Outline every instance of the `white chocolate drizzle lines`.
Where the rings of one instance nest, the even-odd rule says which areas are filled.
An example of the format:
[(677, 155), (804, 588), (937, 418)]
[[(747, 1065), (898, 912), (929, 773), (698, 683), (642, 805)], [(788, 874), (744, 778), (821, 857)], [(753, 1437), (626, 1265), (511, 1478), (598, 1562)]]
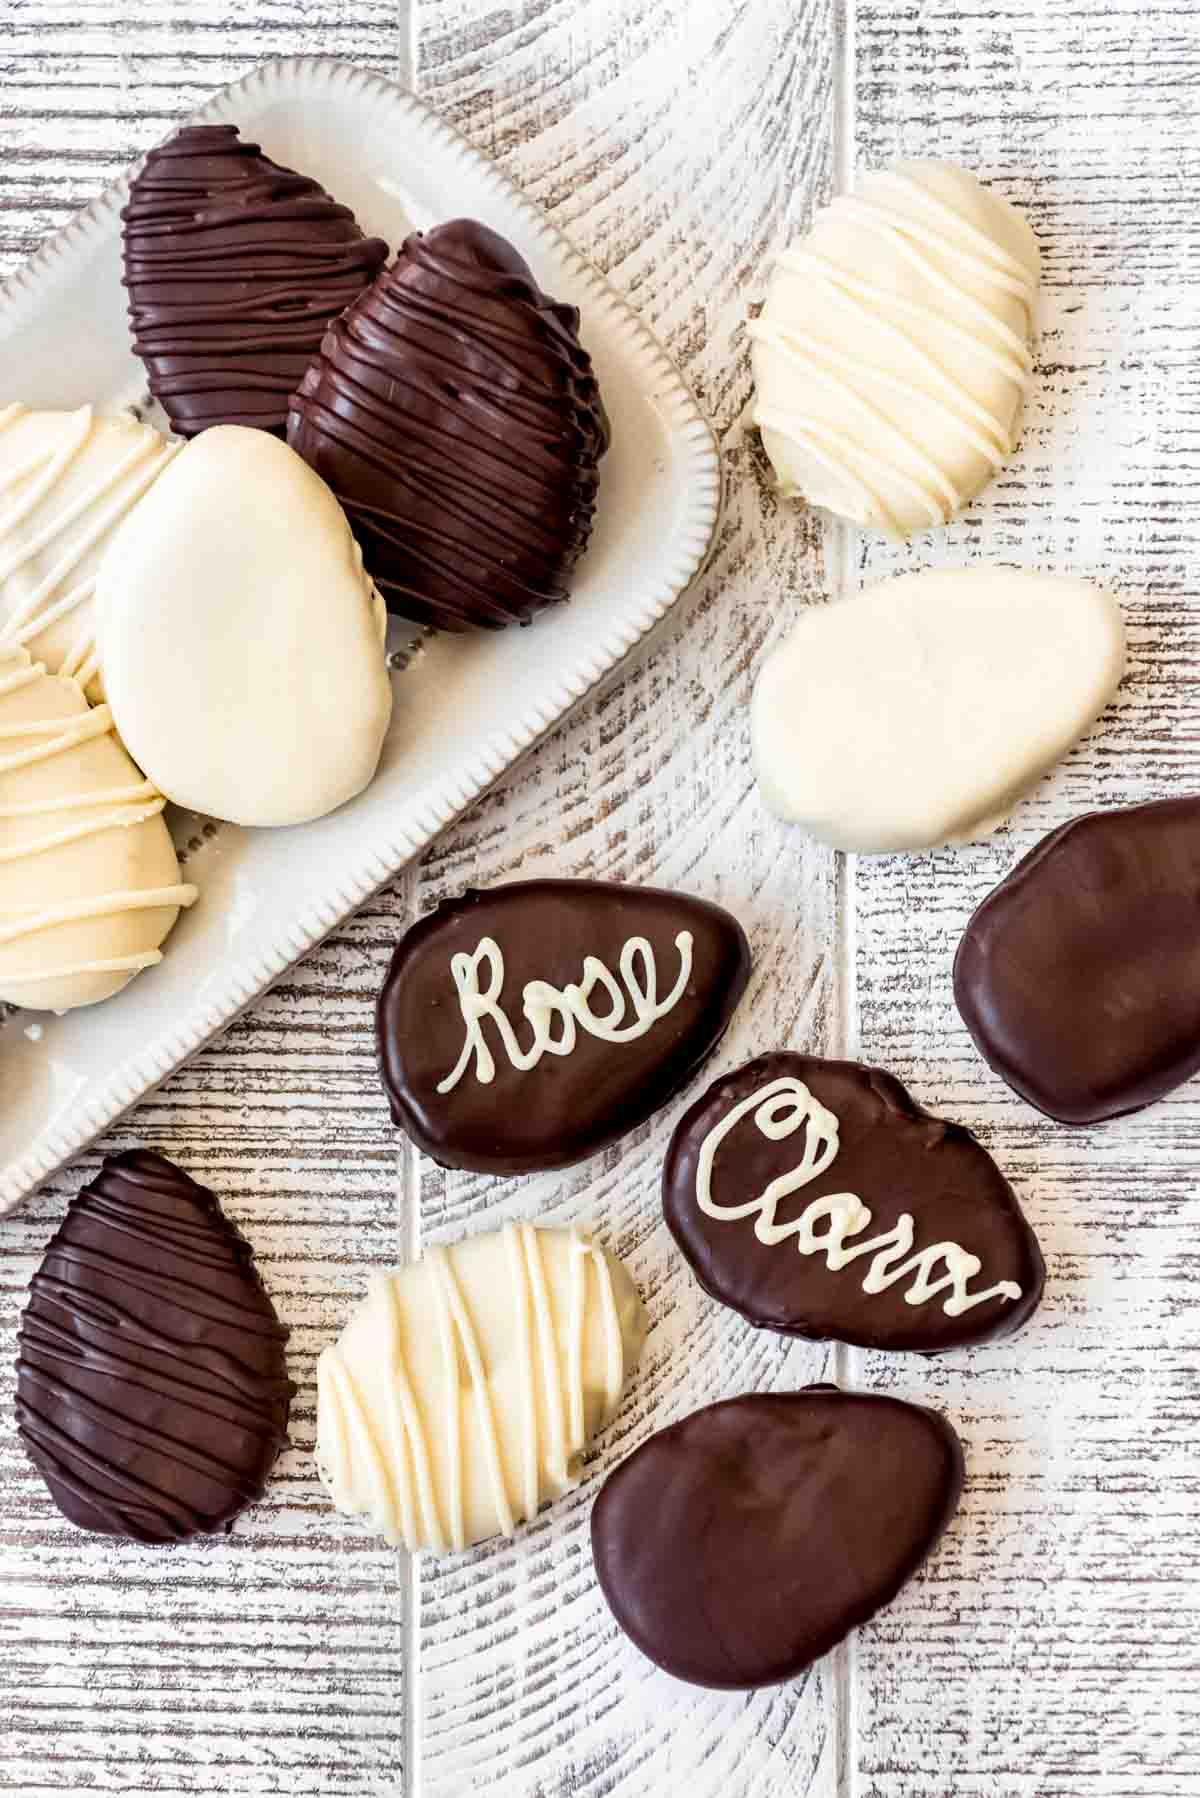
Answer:
[[(915, 1307), (946, 1292), (942, 1310), (952, 1318), (993, 1299), (1019, 1300), (1023, 1292), (1018, 1284), (1006, 1280), (980, 1291), (968, 1291), (968, 1284), (982, 1269), (981, 1259), (954, 1241), (940, 1241), (914, 1253), (914, 1219), (903, 1212), (890, 1231), (848, 1248), (845, 1243), (869, 1227), (873, 1213), (858, 1197), (847, 1191), (812, 1200), (796, 1218), (785, 1224), (776, 1223), (778, 1208), (789, 1195), (813, 1183), (829, 1170), (839, 1151), (839, 1121), (798, 1078), (786, 1075), (768, 1083), (732, 1108), (704, 1137), (696, 1165), (695, 1190), (700, 1211), (713, 1219), (733, 1221), (755, 1215), (754, 1234), (767, 1247), (794, 1237), (801, 1255), (824, 1254), (829, 1271), (836, 1272), (863, 1256), (872, 1256), (861, 1290), (874, 1296), (905, 1279), (911, 1280), (904, 1302)], [(782, 1141), (804, 1127), (803, 1151), (798, 1166), (773, 1180), (754, 1198), (739, 1204), (721, 1205), (711, 1195), (716, 1150), (742, 1119), (752, 1111), (755, 1127), (770, 1141)]]
[[(48, 817), (48, 828), (0, 846), (1, 869), (107, 832), (131, 829), (160, 815), (166, 802), (148, 780), (92, 790), (81, 784), (44, 799), (7, 802), (3, 781), (114, 732), (114, 724), (106, 704), (71, 715), (0, 723), (0, 822)], [(79, 894), (63, 902), (39, 904), (0, 902), (0, 947), (57, 927), (160, 907), (187, 908), (197, 898), (195, 886), (179, 882), (145, 888), (125, 887), (109, 892)], [(66, 964), (3, 972), (4, 986), (32, 987), (84, 975), (141, 971), (163, 959), (158, 947), (116, 956), (77, 959)], [(44, 664), (32, 662), (24, 647), (0, 648), (0, 700), (49, 678)]]
[[(76, 678), (85, 689), (98, 671), (91, 603), (95, 592), (94, 562), (104, 543), (179, 450), (148, 426), (96, 419), (90, 405), (68, 416), (50, 415), (59, 426), (58, 436), (34, 437), (35, 446), (0, 475), (0, 647), (33, 646), (54, 671)], [(0, 411), (0, 437), (30, 415), (30, 409), (18, 402)], [(38, 642), (54, 627), (78, 614), (73, 637)], [(91, 465), (96, 469), (68, 499), (61, 491), (72, 475)], [(123, 426), (128, 431), (129, 447), (122, 447), (113, 434)], [(81, 574), (81, 566), (91, 557), (93, 572)], [(5, 590), (23, 576), (11, 595)], [(45, 557), (36, 571), (30, 565)]]
[[(581, 980), (560, 989), (541, 979), (524, 984), (521, 1010), (533, 1033), (529, 1047), (523, 1050), (500, 1002), (504, 979), (504, 959), (496, 940), (484, 935), (473, 953), (459, 952), (452, 955), (451, 970), (466, 1031), (463, 1047), (454, 1069), (437, 1085), (440, 1094), (454, 1090), (474, 1057), (475, 1078), (485, 1086), (495, 1078), (495, 1061), (482, 1027), (485, 1019), (493, 1021), (511, 1065), (519, 1071), (529, 1071), (547, 1054), (566, 1056), (575, 1048), (579, 1028), (599, 1040), (616, 1044), (639, 1039), (680, 1001), (691, 975), (693, 937), (685, 930), (674, 937), (681, 965), (675, 984), (664, 999), (658, 1000), (658, 975), (653, 947), (645, 937), (629, 937), (620, 953), (619, 970), (624, 989), (603, 962), (591, 954), (584, 959)], [(610, 1009), (599, 1016), (591, 1009), (591, 996), (598, 987), (604, 992)], [(485, 963), (489, 971), (486, 990), (480, 986), (480, 972)]]
[[(786, 249), (776, 263), (825, 299), (819, 311), (774, 288), (761, 315), (747, 324), (750, 339), (769, 348), (791, 373), (795, 403), (774, 403), (775, 382), (767, 381), (756, 405), (754, 423), (789, 441), (841, 483), (862, 522), (875, 522), (896, 536), (949, 520), (980, 486), (967, 472), (975, 455), (994, 472), (1013, 451), (1016, 420), (1033, 379), (1032, 337), (1038, 273), (908, 172), (873, 171), (862, 195), (840, 197), (827, 209), (812, 238)], [(928, 299), (920, 303), (904, 294), (904, 279), (874, 280), (870, 276), (872, 238), (899, 271), (910, 270)], [(943, 345), (953, 350), (959, 375), (947, 369)]]
[[(375, 1409), (365, 1401), (340, 1344), (325, 1349), (318, 1364), (319, 1433), (322, 1477), (339, 1509), (366, 1514), (381, 1535), (408, 1548), (463, 1549), (479, 1536), (479, 1518), (470, 1514), (467, 1495), (473, 1484), (476, 1508), (484, 1492), (493, 1533), (512, 1534), (517, 1524), (534, 1516), (545, 1498), (560, 1495), (575, 1486), (586, 1433), (585, 1358), (592, 1307), (598, 1307), (604, 1347), (604, 1422), (614, 1413), (624, 1381), (624, 1350), (608, 1261), (603, 1251), (574, 1232), (566, 1232), (567, 1272), (565, 1315), (557, 1310), (545, 1261), (544, 1233), (528, 1223), (508, 1223), (502, 1231), (502, 1251), (514, 1321), (515, 1361), (490, 1365), (482, 1320), (474, 1317), (452, 1248), (434, 1246), (415, 1269), (373, 1278), (367, 1302), (372, 1321), (381, 1323), (384, 1361), (376, 1386), (386, 1397)], [(420, 1396), (405, 1355), (404, 1282), (416, 1275), (426, 1278), (437, 1348), (435, 1375)], [(497, 1380), (518, 1399), (507, 1409), (497, 1403)], [(482, 1457), (482, 1488), (467, 1462), (468, 1451)]]

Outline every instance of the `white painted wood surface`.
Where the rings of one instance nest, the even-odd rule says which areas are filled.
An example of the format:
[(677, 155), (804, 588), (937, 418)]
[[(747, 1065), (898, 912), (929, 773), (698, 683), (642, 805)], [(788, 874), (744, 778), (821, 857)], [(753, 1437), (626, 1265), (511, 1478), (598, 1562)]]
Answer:
[[(476, 1788), (526, 1798), (626, 1792), (784, 1798), (1174, 1798), (1198, 1793), (1196, 1363), (1191, 1276), (1200, 1088), (1119, 1125), (1069, 1134), (1033, 1118), (975, 1059), (949, 999), (950, 954), (972, 905), (1043, 830), (1092, 805), (1183, 791), (1197, 783), (1193, 371), (1200, 348), (1193, 109), (1200, 11), (1073, 0), (860, 0), (849, 17), (826, 0), (418, 0), (414, 22), (394, 0), (0, 0), (0, 266), (10, 267), (203, 95), (270, 55), (321, 50), (409, 79), (546, 208), (658, 330), (722, 432), (730, 494), (714, 562), (652, 654), (101, 1146), (155, 1145), (224, 1194), (293, 1330), (293, 1439), (263, 1503), (224, 1541), (160, 1553), (84, 1540), (59, 1518), (11, 1432), (11, 1342), (27, 1279), (89, 1160), (0, 1225), (0, 1793), (465, 1794)], [(656, 1177), (673, 1110), (619, 1147), (567, 1174), (500, 1184), (430, 1169), (391, 1132), (373, 1064), (370, 1008), (393, 942), (410, 919), (461, 886), (549, 871), (656, 880), (727, 902), (748, 926), (757, 958), (751, 990), (716, 1065), (780, 1044), (863, 1054), (908, 1079), (918, 1097), (977, 1129), (1015, 1180), (1046, 1247), (1050, 1278), (1042, 1313), (1012, 1344), (932, 1363), (793, 1345), (753, 1332), (698, 1292), (659, 1223)], [(631, 1261), (654, 1318), (645, 1361), (600, 1466), (708, 1397), (835, 1375), (944, 1405), (967, 1441), (970, 1486), (962, 1513), (933, 1563), (889, 1611), (801, 1683), (748, 1697), (694, 1692), (653, 1671), (618, 1634), (590, 1577), (587, 1486), (507, 1546), (414, 1570), (330, 1514), (312, 1471), (314, 1360), (375, 1268), (431, 1238), (535, 1213), (586, 1220)], [(1022, 452), (959, 526), (897, 554), (777, 505), (744, 421), (750, 389), (742, 321), (770, 255), (855, 166), (903, 154), (954, 156), (1027, 207), (1043, 246), (1047, 283), (1041, 376)], [(991, 843), (962, 851), (870, 862), (831, 857), (765, 818), (748, 770), (744, 707), (757, 661), (801, 606), (882, 573), (984, 555), (1110, 579), (1131, 619), (1132, 669), (1117, 709)]]

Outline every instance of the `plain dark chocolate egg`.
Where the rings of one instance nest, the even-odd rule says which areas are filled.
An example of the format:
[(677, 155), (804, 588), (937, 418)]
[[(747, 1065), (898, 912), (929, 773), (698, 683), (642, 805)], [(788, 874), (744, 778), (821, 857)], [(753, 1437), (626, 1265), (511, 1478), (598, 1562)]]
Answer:
[(292, 1387), (286, 1375), (287, 1333), (260, 1281), (248, 1243), (224, 1217), (215, 1196), (161, 1156), (133, 1151), (105, 1161), (98, 1176), (74, 1198), (35, 1275), (19, 1334), (16, 1411), (19, 1433), (60, 1511), (83, 1529), (164, 1544), (229, 1527), (236, 1514), (259, 1497), (285, 1437)]
[(1087, 1124), (1122, 1115), (1157, 1101), (1200, 1069), (1200, 798), (1188, 797), (1084, 815), (1047, 836), (978, 907), (962, 937), (954, 967), (955, 1002), (982, 1057), (1014, 1090), (1043, 1113), (1066, 1124)]
[(562, 879), (525, 882), (465, 894), (438, 907), (406, 933), (395, 952), (377, 1004), (377, 1031), (382, 1074), (394, 1119), (421, 1149), (442, 1164), (491, 1173), (516, 1173), (570, 1165), (646, 1120), (686, 1084), (722, 1036), (748, 980), (750, 957), (746, 937), (733, 916), (709, 902), (668, 891), (621, 884)]
[[(982, 1145), (964, 1128), (931, 1115), (889, 1073), (857, 1064), (780, 1052), (763, 1056), (718, 1079), (680, 1119), (666, 1155), (662, 1186), (664, 1219), (704, 1289), (757, 1326), (808, 1338), (831, 1338), (866, 1347), (934, 1352), (974, 1344), (1019, 1329), (1039, 1303), (1045, 1277), (1042, 1256), (1009, 1184)], [(834, 1220), (848, 1216), (850, 1225), (841, 1235)]]
[(384, 241), (364, 236), (349, 209), (333, 200), (314, 180), (272, 162), (255, 143), (242, 142), (234, 125), (186, 127), (150, 154), (134, 181), (124, 213), (124, 276), (135, 349), (145, 364), (151, 389), (180, 435), (189, 438), (212, 424), (233, 423), (284, 433), (289, 396), (302, 378), (330, 322), (370, 283), (388, 255)]
[(542, 293), (525, 261), (507, 240), (476, 221), (456, 220), (407, 239), (395, 261), (333, 326), (292, 401), (287, 440), (337, 493), (363, 549), (364, 562), (391, 611), (420, 623), (453, 631), (528, 622), (539, 611), (566, 598), (571, 574), (591, 535), (601, 461), (610, 432), (589, 356), (579, 342), (579, 313)]
[(931, 1550), (955, 1511), (963, 1480), (962, 1450), (953, 1428), (938, 1414), (893, 1398), (820, 1386), (788, 1394), (757, 1394), (713, 1404), (656, 1433), (608, 1477), (592, 1509), (591, 1532), (597, 1580), (618, 1622), (645, 1655), (679, 1679), (715, 1688), (752, 1688), (791, 1679), (894, 1598)]

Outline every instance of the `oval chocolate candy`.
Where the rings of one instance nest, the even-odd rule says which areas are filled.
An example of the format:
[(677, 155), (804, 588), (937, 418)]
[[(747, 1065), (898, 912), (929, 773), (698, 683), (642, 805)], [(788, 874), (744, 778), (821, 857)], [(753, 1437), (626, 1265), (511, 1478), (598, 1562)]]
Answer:
[(746, 1689), (791, 1679), (894, 1598), (931, 1550), (955, 1511), (963, 1480), (962, 1450), (953, 1428), (940, 1415), (897, 1399), (818, 1386), (792, 1393), (748, 1395), (707, 1406), (654, 1435), (609, 1476), (594, 1505), (590, 1530), (599, 1584), (619, 1624), (646, 1655), (677, 1678), (708, 1687)]
[(716, 1081), (682, 1117), (670, 1142), (663, 1173), (663, 1206), (667, 1224), (704, 1289), (758, 1326), (813, 1339), (832, 1338), (864, 1347), (939, 1352), (1009, 1333), (1024, 1323), (1039, 1302), (1044, 1280), (1043, 1257), (1006, 1179), (969, 1131), (925, 1112), (891, 1074), (852, 1063), (779, 1052), (760, 1057)]
[(579, 342), (579, 310), (546, 296), (514, 245), (476, 220), (457, 219), (407, 238), (395, 260), (330, 328), (290, 403), (288, 441), (334, 490), (363, 549), (364, 563), (391, 611), (440, 629), (501, 628), (566, 599), (570, 578), (591, 534), (601, 460), (609, 443), (609, 426), (589, 356)]
[(364, 235), (349, 209), (333, 200), (314, 180), (275, 163), (230, 125), (187, 126), (151, 152), (133, 181), (123, 218), (124, 277), (135, 350), (145, 364), (151, 389), (179, 435), (190, 438), (214, 423), (235, 423), (284, 434), (289, 397), (318, 350), (327, 327), (370, 281), (387, 258), (384, 241)]
[(982, 1057), (1019, 1095), (1048, 1116), (1068, 1124), (1091, 1124), (1144, 1108), (1200, 1070), (1200, 797), (1187, 797), (1084, 815), (1046, 836), (977, 908), (960, 943), (954, 966), (955, 1002)]
[(706, 901), (653, 888), (551, 878), (465, 893), (418, 922), (399, 943), (378, 1000), (377, 1031), (383, 1079), (394, 1119), (425, 1152), (442, 1164), (498, 1174), (560, 1167), (576, 1162), (640, 1124), (684, 1086), (721, 1037), (749, 979), (750, 952), (743, 930), (728, 913)]
[(137, 1151), (106, 1160), (96, 1178), (73, 1199), (34, 1279), (19, 1333), (16, 1410), (19, 1433), (61, 1512), (82, 1528), (151, 1543), (166, 1543), (230, 1526), (235, 1515), (260, 1496), (285, 1436), (292, 1388), (286, 1374), (285, 1346), (288, 1335), (260, 1281), (248, 1243), (224, 1217), (216, 1197), (160, 1155)]

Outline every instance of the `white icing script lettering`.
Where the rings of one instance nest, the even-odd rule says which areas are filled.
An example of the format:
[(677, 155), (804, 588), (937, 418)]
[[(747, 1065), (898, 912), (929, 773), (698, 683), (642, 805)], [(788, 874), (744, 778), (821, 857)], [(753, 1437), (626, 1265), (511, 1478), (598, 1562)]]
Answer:
[[(775, 1222), (779, 1206), (790, 1194), (810, 1185), (830, 1168), (839, 1151), (839, 1122), (798, 1079), (786, 1075), (762, 1087), (728, 1112), (708, 1133), (701, 1146), (696, 1175), (696, 1197), (701, 1211), (711, 1218), (730, 1221), (756, 1215), (755, 1236), (770, 1247), (794, 1236), (801, 1255), (824, 1253), (829, 1270), (838, 1271), (863, 1255), (873, 1257), (861, 1289), (875, 1296), (903, 1279), (912, 1278), (904, 1302), (915, 1307), (944, 1292), (943, 1313), (953, 1318), (992, 1298), (1020, 1299), (1021, 1287), (1004, 1280), (982, 1291), (968, 1292), (968, 1283), (981, 1271), (981, 1259), (952, 1241), (941, 1241), (913, 1254), (914, 1226), (912, 1214), (902, 1213), (891, 1230), (848, 1248), (846, 1242), (868, 1228), (873, 1213), (854, 1193), (840, 1193), (814, 1199), (799, 1216), (784, 1225)], [(721, 1205), (712, 1196), (712, 1173), (717, 1149), (737, 1124), (752, 1110), (757, 1130), (770, 1141), (782, 1141), (804, 1127), (803, 1155), (797, 1167), (769, 1183), (760, 1194), (741, 1204)]]
[[(451, 959), (451, 969), (466, 1030), (462, 1052), (452, 1072), (438, 1084), (437, 1091), (444, 1094), (456, 1087), (474, 1056), (476, 1079), (485, 1086), (494, 1080), (495, 1062), (483, 1030), (484, 1019), (492, 1019), (513, 1068), (527, 1072), (547, 1053), (565, 1057), (574, 1049), (579, 1028), (602, 1042), (624, 1043), (641, 1037), (680, 1000), (692, 972), (692, 933), (682, 930), (674, 940), (680, 956), (680, 971), (673, 988), (663, 1000), (657, 999), (658, 979), (654, 950), (645, 937), (631, 937), (622, 948), (618, 967), (625, 991), (609, 969), (594, 955), (584, 959), (581, 980), (559, 989), (544, 980), (529, 981), (523, 988), (522, 1011), (533, 1032), (529, 1047), (523, 1050), (500, 1002), (504, 979), (504, 960), (496, 940), (483, 936), (473, 954), (458, 952)], [(609, 1008), (597, 1016), (590, 999), (598, 987), (605, 995)], [(480, 986), (480, 976), (485, 963), (488, 971), (486, 988)], [(625, 1022), (628, 1008), (632, 1007), (632, 1021)]]

